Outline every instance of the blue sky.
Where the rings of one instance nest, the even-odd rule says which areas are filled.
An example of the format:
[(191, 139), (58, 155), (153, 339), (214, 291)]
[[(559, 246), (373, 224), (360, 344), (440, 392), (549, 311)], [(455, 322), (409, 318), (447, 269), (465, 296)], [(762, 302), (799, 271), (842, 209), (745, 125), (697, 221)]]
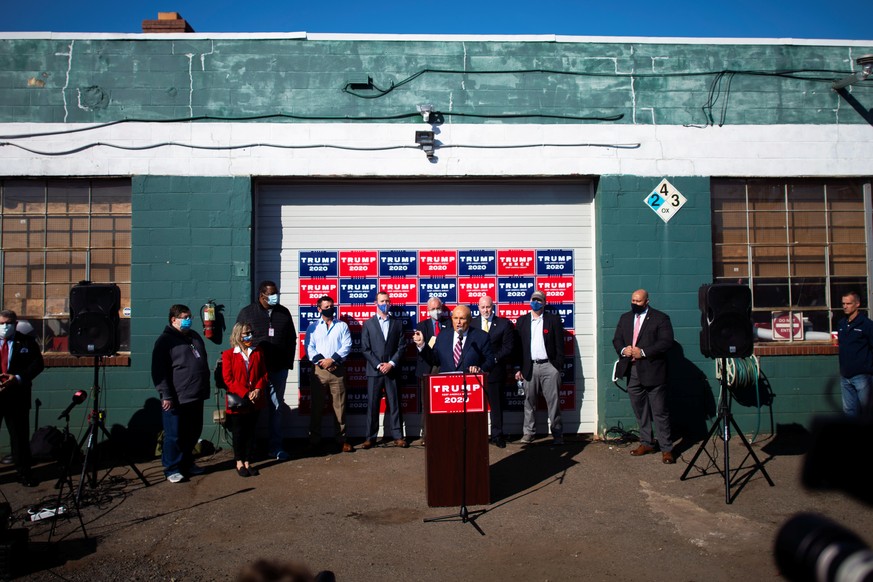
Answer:
[(505, 0), (501, 2), (442, 0), (345, 0), (297, 1), (257, 0), (245, 3), (220, 0), (163, 0), (159, 3), (136, 0), (93, 0), (87, 3), (53, 0), (31, 0), (17, 3), (11, 0), (0, 9), (0, 31), (103, 32), (140, 32), (142, 19), (155, 19), (159, 11), (179, 11), (198, 32), (287, 32), (447, 34), (549, 34), (591, 36), (801, 38), (873, 40), (873, 22), (870, 18), (871, 0), (818, 1), (814, 0), (688, 0), (658, 2), (654, 0), (593, 1), (581, 0)]

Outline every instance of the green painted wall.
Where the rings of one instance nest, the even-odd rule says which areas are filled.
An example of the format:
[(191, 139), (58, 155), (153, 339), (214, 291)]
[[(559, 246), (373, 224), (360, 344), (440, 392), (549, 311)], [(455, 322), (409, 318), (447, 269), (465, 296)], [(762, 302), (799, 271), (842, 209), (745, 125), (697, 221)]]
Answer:
[[(128, 38), (81, 40), (0, 39), (0, 122), (104, 122), (125, 119), (168, 119), (207, 116), (222, 118), (287, 114), (286, 121), (357, 119), (368, 122), (387, 116), (401, 122), (420, 122), (415, 105), (431, 103), (454, 122), (680, 124), (865, 123), (830, 87), (832, 81), (852, 71), (852, 56), (873, 52), (873, 47), (608, 43), (306, 40), (280, 39), (201, 39), (149, 40)], [(354, 90), (367, 97), (388, 91), (384, 96), (370, 100), (342, 91), (350, 80), (372, 78), (373, 87)]]
[[(616, 357), (612, 339), (619, 316), (629, 309), (630, 296), (635, 289), (644, 288), (649, 292), (652, 306), (670, 314), (678, 347), (670, 357), (670, 401), (675, 433), (701, 437), (712, 423), (720, 388), (713, 360), (705, 359), (699, 351), (700, 317), (697, 292), (701, 285), (712, 282), (712, 250), (709, 177), (666, 177), (689, 200), (669, 223), (665, 223), (643, 204), (643, 198), (658, 185), (660, 179), (629, 176), (602, 176), (598, 182), (595, 199), (595, 219), (598, 295), (597, 311), (600, 315), (598, 376), (600, 385), (598, 412), (601, 434), (612, 427), (637, 428), (627, 396), (611, 383), (612, 367)], [(771, 412), (777, 424), (799, 423), (807, 426), (813, 415), (840, 410), (837, 360), (835, 356), (782, 356), (761, 358), (761, 369), (772, 394), (772, 408), (766, 399), (767, 386), (759, 386), (763, 406), (759, 407), (753, 388), (741, 393), (731, 409), (744, 432), (771, 431)]]

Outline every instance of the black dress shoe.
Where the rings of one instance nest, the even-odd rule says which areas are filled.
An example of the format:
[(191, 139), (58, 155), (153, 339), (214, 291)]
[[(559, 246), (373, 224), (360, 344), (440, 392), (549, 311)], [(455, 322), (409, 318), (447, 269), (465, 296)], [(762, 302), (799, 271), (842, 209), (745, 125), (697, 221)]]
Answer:
[(19, 483), (25, 487), (31, 488), (38, 486), (38, 481), (31, 476), (23, 476), (19, 478)]
[(260, 474), (258, 469), (252, 466), (248, 466), (250, 467), (247, 467), (247, 470), (251, 477), (252, 476), (257, 476)]
[(501, 449), (506, 448), (506, 444), (505, 439), (501, 436), (499, 437), (493, 438), (490, 440), (491, 444), (492, 444)]
[(236, 468), (237, 472), (240, 477), (249, 477), (252, 475), (251, 474), (248, 469), (244, 466)]

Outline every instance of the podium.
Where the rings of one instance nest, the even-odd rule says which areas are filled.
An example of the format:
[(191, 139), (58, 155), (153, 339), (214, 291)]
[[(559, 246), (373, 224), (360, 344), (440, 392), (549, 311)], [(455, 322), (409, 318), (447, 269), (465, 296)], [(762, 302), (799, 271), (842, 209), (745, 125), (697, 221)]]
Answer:
[[(464, 413), (464, 386), (465, 374), (458, 373), (428, 375), (422, 378), (426, 437), (425, 457), (427, 502), (429, 507), (441, 507), (475, 505), (486, 505), (490, 503), (489, 457), (485, 390), (487, 374), (466, 374), (468, 397)], [(466, 496), (462, 495), (464, 482), (466, 482)]]

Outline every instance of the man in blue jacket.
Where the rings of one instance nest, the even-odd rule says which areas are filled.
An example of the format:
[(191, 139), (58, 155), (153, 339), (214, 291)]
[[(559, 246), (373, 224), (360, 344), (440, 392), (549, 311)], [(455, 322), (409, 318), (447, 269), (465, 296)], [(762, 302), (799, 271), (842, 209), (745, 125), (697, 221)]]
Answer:
[(839, 360), (843, 409), (846, 415), (859, 416), (868, 408), (871, 379), (873, 372), (873, 322), (860, 311), (860, 295), (853, 291), (842, 296), (842, 306), (845, 316), (838, 325)]

